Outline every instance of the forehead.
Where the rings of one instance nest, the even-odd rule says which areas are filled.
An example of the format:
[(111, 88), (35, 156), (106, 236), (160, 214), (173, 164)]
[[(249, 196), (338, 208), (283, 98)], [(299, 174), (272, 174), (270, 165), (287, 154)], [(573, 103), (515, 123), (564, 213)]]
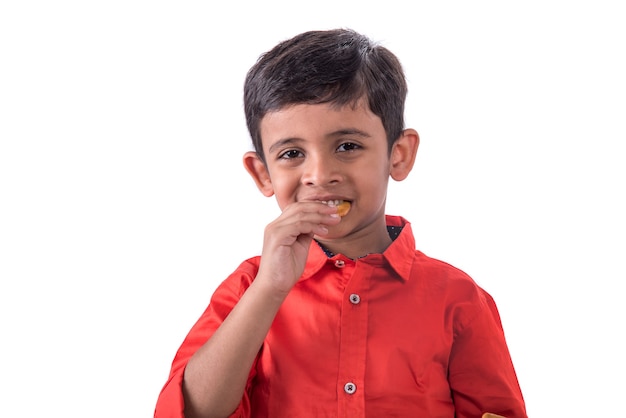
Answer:
[(261, 121), (260, 126), (261, 136), (264, 148), (269, 147), (274, 142), (290, 138), (311, 139), (331, 136), (337, 133), (359, 130), (370, 136), (386, 135), (380, 118), (372, 112), (364, 101), (360, 101), (355, 104), (339, 107), (332, 104), (297, 104), (267, 113)]

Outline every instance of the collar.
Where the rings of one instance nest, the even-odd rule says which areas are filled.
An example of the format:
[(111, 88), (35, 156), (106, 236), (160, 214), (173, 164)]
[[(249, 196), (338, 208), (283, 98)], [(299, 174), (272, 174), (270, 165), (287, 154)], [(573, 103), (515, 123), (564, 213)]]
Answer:
[[(388, 230), (396, 229), (400, 231), (391, 244), (382, 254), (370, 254), (356, 260), (356, 262), (383, 264), (389, 265), (403, 281), (409, 280), (415, 254), (415, 240), (412, 231), (410, 222), (399, 216), (386, 215), (386, 222)], [(334, 262), (339, 259), (349, 260), (344, 255), (328, 253), (314, 240), (311, 245), (305, 268), (300, 280), (305, 280), (315, 275), (327, 262)]]

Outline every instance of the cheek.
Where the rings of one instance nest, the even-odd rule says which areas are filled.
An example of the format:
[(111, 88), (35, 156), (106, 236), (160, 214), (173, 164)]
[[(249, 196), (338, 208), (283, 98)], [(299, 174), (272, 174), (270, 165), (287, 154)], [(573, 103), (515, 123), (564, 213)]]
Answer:
[(359, 189), (364, 193), (371, 196), (372, 199), (377, 200), (386, 194), (387, 187), (389, 180), (389, 170), (387, 165), (379, 165), (374, 169), (372, 165), (366, 169), (360, 170), (359, 175), (353, 177), (353, 180)]
[(272, 179), (272, 183), (275, 195), (278, 202), (281, 207), (286, 204), (290, 203), (293, 199), (293, 197), (297, 189), (298, 183), (297, 176), (293, 175), (289, 175), (281, 174), (283, 175), (274, 176)]
[(359, 172), (359, 177), (361, 182), (368, 182), (370, 185), (375, 184), (385, 183), (388, 179), (390, 174), (390, 168), (389, 164), (378, 161), (365, 165)]

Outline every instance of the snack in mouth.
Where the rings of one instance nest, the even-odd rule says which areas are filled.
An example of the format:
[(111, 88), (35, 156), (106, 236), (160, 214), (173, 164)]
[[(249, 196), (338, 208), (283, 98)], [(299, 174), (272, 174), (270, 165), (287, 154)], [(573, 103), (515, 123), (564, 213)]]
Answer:
[(341, 201), (341, 202), (337, 204), (338, 214), (340, 217), (344, 217), (350, 210), (351, 206), (351, 203), (347, 201)]
[(329, 206), (333, 206), (337, 208), (338, 212), (337, 212), (340, 217), (344, 216), (349, 212), (351, 207), (351, 203), (349, 201), (337, 200), (331, 200), (327, 201), (322, 201), (320, 202), (326, 204)]

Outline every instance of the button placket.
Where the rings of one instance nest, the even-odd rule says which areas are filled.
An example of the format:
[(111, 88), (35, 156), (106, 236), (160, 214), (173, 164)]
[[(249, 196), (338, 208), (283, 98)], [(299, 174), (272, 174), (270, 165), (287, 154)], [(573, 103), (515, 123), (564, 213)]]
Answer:
[(346, 280), (341, 283), (344, 287), (341, 305), (340, 326), (339, 367), (336, 384), (339, 401), (338, 409), (340, 417), (365, 416), (364, 382), (366, 354), (366, 344), (368, 317), (367, 310), (368, 304), (366, 295), (370, 273), (368, 265), (344, 259), (335, 259), (333, 262), (336, 269), (344, 268), (342, 272), (334, 271), (337, 275)]

